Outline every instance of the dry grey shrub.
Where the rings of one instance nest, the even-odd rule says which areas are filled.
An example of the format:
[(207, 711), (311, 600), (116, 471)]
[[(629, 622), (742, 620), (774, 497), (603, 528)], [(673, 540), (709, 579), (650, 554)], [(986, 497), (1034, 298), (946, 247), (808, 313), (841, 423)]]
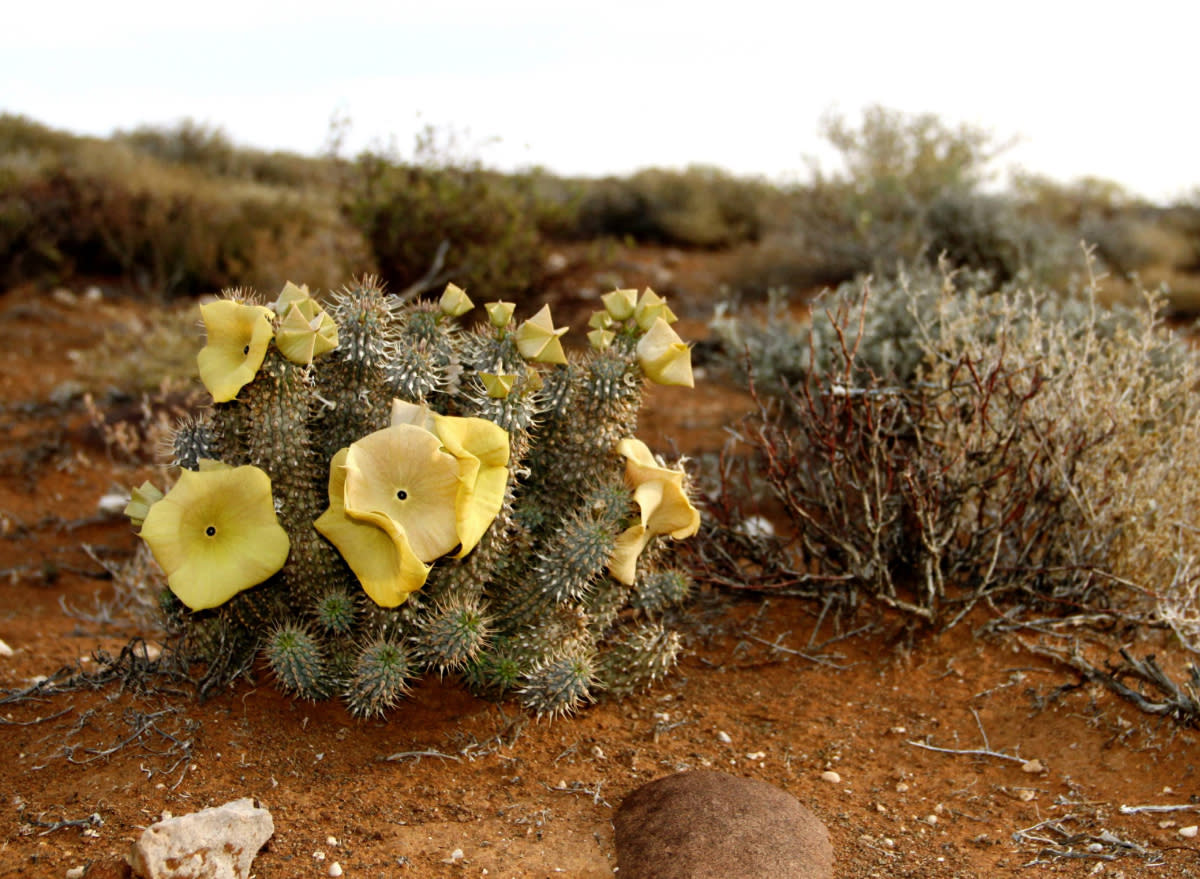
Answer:
[(755, 439), (762, 461), (761, 476), (788, 512), (797, 533), (797, 548), (787, 558), (793, 580), (854, 596), (860, 592), (934, 622), (954, 622), (979, 602), (1007, 595), (1068, 610), (1109, 607), (1146, 623), (1168, 623), (1190, 649), (1200, 651), (1200, 482), (1200, 403), (1195, 392), (1200, 364), (1188, 345), (1161, 324), (1162, 298), (1149, 293), (1140, 307), (1101, 308), (1094, 278), (1080, 299), (1013, 288), (990, 289), (975, 276), (944, 272), (838, 291), (814, 309), (810, 327), (779, 321), (757, 328), (729, 320), (717, 330), (730, 348), (741, 342), (760, 392), (776, 393), (782, 405), (765, 403)]

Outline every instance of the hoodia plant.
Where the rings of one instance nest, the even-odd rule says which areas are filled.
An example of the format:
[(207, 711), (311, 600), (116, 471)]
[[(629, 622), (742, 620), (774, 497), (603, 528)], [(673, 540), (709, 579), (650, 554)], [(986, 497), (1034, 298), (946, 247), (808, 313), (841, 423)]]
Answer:
[(492, 302), (474, 328), (462, 325), (475, 306), (462, 290), (450, 284), (438, 303), (400, 303), (369, 277), (330, 297), (327, 306), (291, 282), (269, 305), (242, 290), (200, 307), (208, 338), (197, 365), (213, 405), (178, 426), (173, 444), (180, 477), (165, 495), (149, 483), (135, 490), (127, 512), (168, 578), (163, 605), (187, 657), (206, 662), (209, 686), (250, 670), (261, 651), (280, 688), (305, 700), (342, 696), (356, 715), (378, 715), (394, 707), (423, 672), (456, 672), (474, 691), (499, 697), (516, 695), (532, 712), (551, 715), (572, 711), (602, 692), (620, 695), (648, 685), (673, 667), (680, 639), (663, 624), (663, 612), (686, 598), (691, 580), (671, 562), (672, 541), (694, 535), (700, 525), (683, 468), (665, 465), (634, 435), (645, 382), (692, 386), (690, 350), (672, 328), (674, 313), (653, 291), (613, 290), (592, 318), (587, 352), (568, 356), (548, 307), (517, 323), (512, 303)]

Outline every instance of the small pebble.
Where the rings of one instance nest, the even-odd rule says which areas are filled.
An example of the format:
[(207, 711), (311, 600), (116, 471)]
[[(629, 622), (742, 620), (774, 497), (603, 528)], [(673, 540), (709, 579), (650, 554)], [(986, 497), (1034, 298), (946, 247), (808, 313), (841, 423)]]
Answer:
[(5, 657), (10, 657), (14, 655), (14, 649), (1, 639), (0, 640), (0, 656)]
[(85, 874), (87, 867), (82, 865), (68, 869), (65, 874), (66, 879), (81, 879)]
[(1182, 827), (1178, 830), (1179, 835), (1185, 838), (1195, 838), (1200, 831), (1200, 827), (1196, 825), (1187, 825), (1189, 826)]
[(327, 873), (331, 877), (341, 877), (343, 874), (343, 870), (338, 861), (333, 861), (329, 867)]
[(903, 793), (907, 792), (910, 788), (909, 784), (904, 781), (899, 781), (895, 786), (895, 791), (898, 793)]
[(837, 784), (841, 782), (841, 777), (839, 773), (833, 770), (827, 770), (822, 772), (820, 778), (824, 781), (834, 784)]
[(1045, 766), (1039, 761), (1041, 760), (1034, 758), (1036, 759), (1029, 760), (1022, 764), (1021, 769), (1024, 772), (1028, 774), (1037, 774), (1045, 771)]
[(732, 740), (728, 733), (722, 730), (716, 733), (716, 737), (718, 741), (724, 744), (730, 744)]
[(328, 846), (333, 847), (337, 847), (339, 844), (337, 838), (331, 835), (332, 836), (328, 836), (326, 842)]

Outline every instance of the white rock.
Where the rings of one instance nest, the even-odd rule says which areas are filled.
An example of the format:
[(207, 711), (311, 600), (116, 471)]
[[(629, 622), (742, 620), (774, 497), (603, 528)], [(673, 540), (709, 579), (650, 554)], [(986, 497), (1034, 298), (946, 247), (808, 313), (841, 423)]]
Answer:
[(82, 865), (68, 869), (65, 874), (65, 879), (81, 879), (84, 877), (87, 867)]
[(1021, 771), (1030, 774), (1038, 774), (1046, 771), (1044, 766), (1039, 759), (1035, 758), (1027, 761), (1021, 765)]
[(729, 744), (733, 741), (729, 734), (722, 730), (720, 730), (716, 733), (716, 737), (718, 741), (724, 744)]
[(824, 781), (834, 784), (837, 784), (841, 782), (841, 777), (839, 773), (833, 770), (827, 770), (822, 772), (820, 778)]
[(1182, 827), (1178, 830), (1179, 835), (1185, 838), (1195, 838), (1200, 830), (1200, 826), (1194, 825), (1187, 825), (1189, 826)]
[(158, 822), (147, 829), (135, 844), (127, 859), (136, 876), (152, 879), (248, 879), (252, 862), (258, 851), (274, 832), (272, 817), (266, 809), (255, 807), (252, 798), (243, 798), (224, 805)]
[(329, 877), (341, 877), (344, 871), (339, 862), (333, 861), (329, 867), (327, 872)]
[(0, 640), (0, 657), (10, 657), (14, 655), (14, 649), (1, 639)]

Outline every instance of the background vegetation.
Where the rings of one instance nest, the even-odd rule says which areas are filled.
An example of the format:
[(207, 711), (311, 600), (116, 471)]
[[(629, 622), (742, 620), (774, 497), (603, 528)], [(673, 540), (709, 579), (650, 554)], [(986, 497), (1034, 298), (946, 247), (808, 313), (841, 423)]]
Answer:
[(898, 265), (935, 264), (941, 255), (957, 266), (986, 270), (999, 284), (1016, 279), (1063, 286), (1083, 270), (1078, 242), (1092, 243), (1098, 262), (1120, 280), (1136, 272), (1145, 284), (1169, 283), (1170, 306), (1190, 311), (1200, 299), (1200, 196), (1168, 206), (1151, 205), (1108, 181), (1086, 179), (1064, 184), (1025, 174), (998, 187), (993, 164), (1005, 148), (983, 129), (946, 126), (937, 119), (873, 107), (855, 122), (835, 115), (822, 122), (822, 133), (840, 154), (840, 169), (817, 169), (805, 183), (773, 184), (705, 167), (645, 170), (627, 178), (563, 179), (539, 170), (501, 175), (456, 152), (452, 139), (427, 130), (407, 157), (388, 149), (313, 158), (238, 147), (222, 131), (187, 121), (168, 128), (141, 128), (100, 139), (73, 136), (20, 116), (0, 115), (0, 283), (57, 285), (81, 279), (118, 281), (136, 293), (159, 299), (251, 284), (274, 289), (293, 276), (315, 285), (334, 285), (353, 273), (376, 271), (397, 293), (414, 285), (432, 288), (447, 277), (487, 295), (516, 297), (535, 290), (545, 281), (547, 258), (562, 243), (601, 240), (692, 249), (729, 249), (737, 253), (725, 281), (743, 297), (761, 297), (774, 288), (806, 292), (869, 272), (893, 275)]

